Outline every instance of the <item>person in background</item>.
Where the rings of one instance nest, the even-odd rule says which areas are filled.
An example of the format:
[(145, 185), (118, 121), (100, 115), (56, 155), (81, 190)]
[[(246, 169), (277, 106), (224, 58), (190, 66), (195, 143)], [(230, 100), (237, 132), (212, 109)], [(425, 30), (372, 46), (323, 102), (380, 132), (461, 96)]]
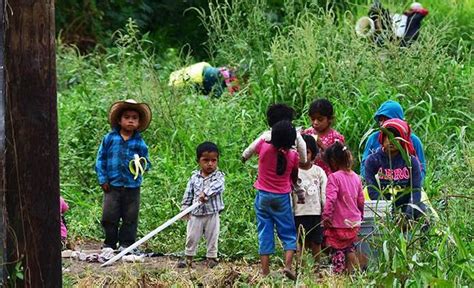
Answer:
[[(112, 131), (105, 135), (98, 149), (96, 164), (96, 171), (99, 183), (104, 193), (103, 204), (103, 213), (101, 223), (105, 232), (104, 248), (116, 250), (118, 241), (120, 251), (135, 243), (137, 231), (140, 200), (140, 187), (142, 183), (142, 173), (149, 168), (148, 148), (141, 134), (150, 124), (152, 115), (150, 107), (145, 103), (138, 103), (132, 99), (116, 102), (110, 107), (108, 118)], [(138, 253), (137, 249), (131, 253)]]
[(309, 109), (308, 114), (311, 120), (312, 127), (305, 130), (303, 133), (317, 136), (317, 144), (320, 151), (314, 163), (323, 169), (327, 175), (330, 175), (332, 172), (328, 164), (324, 160), (324, 154), (326, 149), (337, 141), (344, 143), (344, 136), (332, 128), (331, 129), (334, 119), (334, 108), (330, 101), (326, 99), (318, 99), (311, 103)]
[(199, 242), (202, 236), (206, 237), (207, 245), (207, 267), (212, 268), (218, 264), (217, 258), (218, 254), (218, 241), (220, 229), (220, 213), (224, 208), (223, 195), (225, 182), (224, 173), (218, 169), (219, 151), (217, 145), (211, 142), (203, 142), (196, 149), (196, 159), (199, 165), (199, 170), (194, 171), (188, 183), (185, 191), (183, 197), (181, 210), (185, 210), (198, 200), (202, 205), (194, 210), (185, 217), (188, 219), (187, 227), (185, 253), (186, 257), (186, 262), (182, 261), (178, 263), (178, 268), (192, 267), (193, 258), (196, 254)]
[(67, 203), (61, 195), (60, 197), (60, 231), (62, 247), (62, 250), (66, 249), (67, 243), (67, 229), (66, 222), (64, 218), (64, 214), (69, 208), (68, 204)]
[[(266, 115), (267, 117), (267, 122), (270, 128), (270, 130), (265, 131), (256, 139), (243, 151), (241, 159), (244, 163), (255, 154), (255, 148), (258, 143), (263, 139), (268, 142), (272, 141), (271, 140), (271, 127), (278, 122), (284, 120), (292, 122), (294, 117), (294, 109), (285, 104), (273, 104), (268, 107)], [(296, 141), (295, 145), (299, 155), (300, 163), (306, 163), (307, 157), (307, 151), (305, 142), (302, 137), (300, 133), (296, 133)]]
[[(399, 210), (409, 219), (416, 219), (421, 215), (420, 211), (412, 206), (411, 204), (417, 205), (421, 211), (425, 211), (426, 207), (421, 201), (421, 184), (422, 180), (420, 163), (415, 155), (415, 150), (410, 136), (410, 127), (405, 121), (398, 119), (389, 119), (384, 122), (381, 129), (378, 140), (382, 147), (378, 148), (376, 153), (370, 155), (365, 162), (365, 179), (367, 184), (369, 196), (371, 200), (384, 199), (393, 200), (395, 208)], [(404, 159), (403, 153), (407, 153), (407, 159)], [(390, 133), (393, 138), (390, 140)]]
[[(183, 87), (189, 84), (193, 85), (204, 95), (210, 95), (214, 97), (220, 97), (224, 91), (228, 91), (232, 95), (241, 89), (240, 84), (241, 81), (246, 81), (247, 69), (246, 65), (241, 65), (237, 68), (224, 66), (222, 67), (214, 67), (206, 62), (200, 62), (170, 73), (170, 76), (168, 85), (175, 88)], [(240, 75), (240, 80), (239, 82), (238, 75)]]
[[(284, 275), (293, 280), (296, 280), (296, 275), (292, 268), (292, 259), (297, 248), (296, 241), (296, 231), (293, 212), (291, 205), (292, 182), (296, 183), (298, 175), (298, 153), (291, 148), (295, 142), (297, 132), (290, 121), (284, 120), (273, 125), (271, 133), (271, 141), (268, 142), (261, 138), (254, 149), (259, 158), (257, 179), (254, 186), (257, 190), (255, 201), (255, 210), (257, 221), (257, 225), (260, 257), (262, 270), (262, 275), (268, 275), (270, 271), (270, 255), (275, 252), (275, 227), (279, 238), (283, 242), (284, 257), (284, 267), (283, 271)], [(298, 203), (304, 203), (304, 196), (303, 191), (299, 190), (298, 197)]]
[[(321, 223), (321, 216), (326, 198), (326, 191), (327, 177), (324, 171), (313, 163), (319, 151), (317, 147), (316, 141), (312, 135), (303, 135), (303, 138), (306, 143), (307, 151), (307, 162), (303, 164), (299, 163), (298, 180), (298, 187), (304, 191), (305, 204), (298, 204), (296, 194), (294, 194), (294, 210), (296, 227), (300, 236), (298, 240), (299, 245), (298, 252), (302, 253), (302, 243), (304, 247), (310, 249), (315, 261), (316, 268), (318, 266), (320, 258), (321, 246), (323, 239), (323, 229)], [(304, 234), (304, 243), (303, 241)]]
[[(399, 103), (392, 100), (388, 100), (383, 103), (379, 108), (375, 114), (374, 119), (378, 124), (381, 127), (386, 120), (393, 119), (397, 119), (404, 120), (404, 113), (403, 109)], [(361, 177), (365, 178), (366, 175), (365, 170), (365, 162), (368, 157), (372, 154), (376, 152), (382, 145), (379, 140), (379, 138), (381, 133), (380, 129), (369, 136), (364, 149), (361, 161), (360, 172)], [(426, 163), (424, 154), (423, 147), (421, 140), (412, 132), (410, 135), (410, 140), (412, 143), (415, 150), (414, 156), (418, 157), (421, 167), (421, 174), (422, 184), (424, 178), (426, 174)]]
[(358, 175), (352, 171), (352, 155), (348, 148), (338, 141), (328, 148), (324, 156), (333, 173), (328, 176), (328, 180), (326, 188), (326, 200), (322, 215), (326, 245), (332, 248), (331, 255), (333, 271), (335, 273), (350, 272), (359, 267), (359, 261), (355, 251), (355, 244), (358, 240), (357, 236), (359, 231), (364, 212), (364, 198), (361, 181)]

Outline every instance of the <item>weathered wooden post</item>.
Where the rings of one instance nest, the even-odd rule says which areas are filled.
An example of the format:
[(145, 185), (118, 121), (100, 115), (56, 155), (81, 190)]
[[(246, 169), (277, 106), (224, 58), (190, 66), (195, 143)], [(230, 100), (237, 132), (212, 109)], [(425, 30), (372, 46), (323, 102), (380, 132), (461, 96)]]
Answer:
[(5, 103), (5, 93), (4, 70), (4, 0), (0, 0), (0, 21), (0, 175), (3, 175), (0, 178), (0, 263), (2, 263), (0, 266), (0, 286), (4, 286), (5, 271), (6, 255), (5, 257), (6, 247), (6, 224), (5, 226), (6, 212), (4, 186), (4, 176), (5, 136), (5, 109), (4, 111)]
[[(4, 38), (5, 80), (5, 92), (1, 102), (5, 104), (5, 158), (0, 172), (5, 196), (7, 215), (7, 254), (9, 282), (15, 281), (19, 286), (34, 287), (61, 287), (61, 268), (59, 222), (59, 184), (57, 114), (55, 56), (55, 27), (54, 0), (20, 0), (10, 1), (0, 0), (4, 15), (2, 38)], [(23, 277), (15, 278), (20, 269)], [(21, 262), (23, 269), (16, 265)]]

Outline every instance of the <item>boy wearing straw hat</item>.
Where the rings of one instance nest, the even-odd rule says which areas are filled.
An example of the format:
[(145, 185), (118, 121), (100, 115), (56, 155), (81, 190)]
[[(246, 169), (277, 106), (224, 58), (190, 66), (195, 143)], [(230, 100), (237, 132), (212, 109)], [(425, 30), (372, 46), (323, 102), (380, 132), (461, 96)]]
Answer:
[(119, 250), (123, 249), (136, 242), (140, 196), (140, 188), (142, 181), (142, 174), (147, 168), (149, 162), (148, 155), (148, 147), (140, 134), (150, 125), (152, 115), (150, 107), (145, 103), (138, 103), (132, 99), (116, 102), (110, 107), (108, 118), (112, 131), (105, 135), (99, 147), (96, 163), (96, 171), (99, 183), (104, 192), (103, 205), (103, 213), (101, 223), (105, 233), (105, 238), (103, 248), (116, 249), (119, 243)]

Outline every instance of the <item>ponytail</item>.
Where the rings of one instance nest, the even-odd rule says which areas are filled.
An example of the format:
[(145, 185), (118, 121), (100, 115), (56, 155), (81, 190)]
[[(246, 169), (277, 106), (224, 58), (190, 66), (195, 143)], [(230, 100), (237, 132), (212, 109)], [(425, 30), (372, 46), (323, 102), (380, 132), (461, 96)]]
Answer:
[(287, 164), (287, 160), (283, 151), (279, 150), (278, 151), (276, 168), (277, 175), (283, 175), (285, 172)]
[(272, 126), (271, 139), (271, 144), (278, 150), (276, 168), (277, 175), (282, 175), (285, 173), (287, 165), (286, 150), (290, 149), (294, 145), (296, 138), (296, 130), (292, 125), (290, 121), (284, 120), (278, 122)]

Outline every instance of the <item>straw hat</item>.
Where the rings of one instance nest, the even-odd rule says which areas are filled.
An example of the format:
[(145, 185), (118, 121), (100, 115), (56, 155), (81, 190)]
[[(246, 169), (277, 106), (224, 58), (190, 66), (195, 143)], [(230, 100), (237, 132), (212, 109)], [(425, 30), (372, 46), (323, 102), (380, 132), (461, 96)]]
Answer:
[(119, 121), (119, 117), (122, 113), (122, 111), (131, 109), (138, 111), (140, 118), (139, 125), (137, 130), (141, 132), (147, 129), (151, 121), (152, 115), (150, 107), (145, 103), (138, 103), (133, 99), (128, 99), (124, 101), (118, 101), (112, 104), (109, 110), (108, 119), (109, 122), (113, 128), (117, 126)]

